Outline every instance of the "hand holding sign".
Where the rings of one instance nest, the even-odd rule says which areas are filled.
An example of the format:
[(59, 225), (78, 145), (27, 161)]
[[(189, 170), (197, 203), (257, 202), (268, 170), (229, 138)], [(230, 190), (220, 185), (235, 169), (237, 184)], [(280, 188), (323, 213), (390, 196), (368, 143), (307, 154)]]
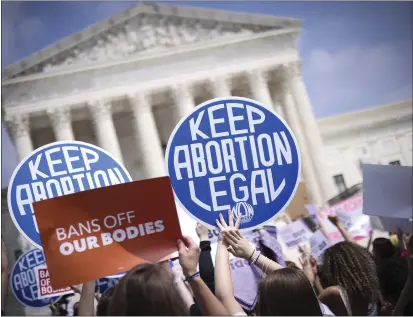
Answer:
[(100, 278), (104, 276), (125, 272), (137, 264), (145, 262), (156, 262), (176, 251), (176, 241), (181, 235), (178, 217), (170, 183), (168, 177), (162, 177), (111, 186), (41, 201), (34, 204), (34, 208), (47, 261), (53, 287), (59, 288)]

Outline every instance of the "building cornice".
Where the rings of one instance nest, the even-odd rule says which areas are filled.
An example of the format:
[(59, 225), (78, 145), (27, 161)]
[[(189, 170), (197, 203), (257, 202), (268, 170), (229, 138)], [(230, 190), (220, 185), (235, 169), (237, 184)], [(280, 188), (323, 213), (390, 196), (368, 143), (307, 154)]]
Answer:
[(71, 49), (84, 42), (109, 30), (110, 28), (115, 27), (138, 15), (143, 13), (150, 14), (155, 14), (180, 18), (187, 18), (203, 20), (211, 20), (219, 22), (246, 24), (252, 25), (272, 27), (297, 28), (301, 27), (302, 21), (298, 19), (271, 16), (236, 12), (206, 9), (193, 7), (175, 6), (167, 4), (161, 4), (140, 2), (124, 11), (90, 26), (51, 45), (20, 61), (10, 65), (2, 72), (2, 80), (9, 79), (61, 53)]
[(263, 32), (259, 34), (239, 36), (231, 39), (225, 39), (224, 41), (221, 39), (212, 40), (205, 43), (197, 43), (190, 46), (172, 48), (166, 51), (156, 53), (150, 52), (136, 56), (132, 56), (120, 61), (112, 61), (101, 63), (92, 64), (92, 65), (84, 67), (79, 67), (44, 73), (11, 79), (2, 81), (2, 86), (13, 85), (11, 84), (22, 83), (56, 77), (61, 76), (66, 76), (71, 74), (99, 70), (107, 68), (142, 62), (149, 60), (157, 59), (183, 53), (200, 51), (225, 45), (229, 45), (249, 41), (267, 38), (279, 38), (285, 36), (290, 37), (292, 43), (295, 40), (301, 30), (297, 28), (290, 28), (292, 29), (287, 29)]
[(401, 101), (387, 104), (364, 110), (352, 112), (320, 119), (317, 120), (321, 134), (325, 137), (331, 137), (343, 135), (350, 133), (381, 126), (396, 122), (413, 121), (413, 111), (412, 106), (413, 100), (403, 100)]
[(265, 58), (261, 58), (246, 65), (235, 64), (215, 69), (210, 69), (189, 74), (183, 74), (178, 77), (174, 76), (152, 80), (144, 83), (133, 83), (116, 87), (102, 89), (98, 88), (68, 95), (54, 97), (37, 101), (29, 101), (22, 104), (5, 106), (5, 121), (16, 115), (32, 114), (37, 112), (41, 112), (47, 109), (53, 109), (68, 106), (74, 107), (77, 105), (81, 105), (91, 100), (97, 100), (106, 98), (115, 99), (122, 98), (134, 92), (143, 90), (157, 92), (155, 91), (166, 90), (175, 84), (189, 82), (193, 83), (207, 81), (211, 78), (212, 73), (217, 77), (226, 75), (229, 76), (235, 76), (250, 70), (259, 69), (274, 69), (282, 65), (296, 62), (299, 58), (298, 53), (295, 55), (287, 52), (286, 54), (277, 56), (276, 61), (273, 57)]

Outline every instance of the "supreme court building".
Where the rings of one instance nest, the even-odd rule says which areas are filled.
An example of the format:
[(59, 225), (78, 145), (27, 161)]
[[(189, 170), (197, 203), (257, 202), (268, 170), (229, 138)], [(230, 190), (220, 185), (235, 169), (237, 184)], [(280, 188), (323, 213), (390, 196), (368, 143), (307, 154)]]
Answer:
[[(2, 103), (3, 119), (6, 123), (20, 160), (42, 145), (56, 141), (79, 140), (99, 146), (110, 152), (123, 163), (135, 180), (164, 175), (164, 149), (177, 122), (199, 104), (211, 98), (230, 96), (248, 97), (262, 102), (286, 120), (298, 140), (302, 159), (302, 176), (313, 204), (321, 205), (341, 191), (339, 179), (348, 187), (363, 181), (359, 164), (363, 162), (412, 165), (412, 100), (407, 100), (359, 112), (316, 120), (300, 71), (301, 64), (297, 44), (302, 21), (295, 19), (150, 3), (139, 4), (68, 37), (6, 68), (2, 73)], [(14, 228), (8, 216), (4, 227)], [(16, 236), (16, 231), (4, 231), (7, 236)], [(14, 253), (20, 246), (7, 245)], [(34, 309), (26, 314), (38, 314)], [(3, 153), (3, 159), (7, 159), (7, 153)]]
[[(135, 180), (164, 175), (164, 150), (169, 137), (177, 122), (199, 103), (215, 97), (232, 96), (248, 97), (262, 102), (283, 117), (292, 129), (299, 143), (302, 159), (302, 176), (314, 204), (321, 205), (338, 193), (330, 170), (322, 138), (300, 71), (301, 64), (297, 44), (302, 21), (295, 19), (150, 3), (140, 3), (125, 11), (108, 18), (62, 40), (5, 69), (2, 74), (2, 105), (6, 122), (20, 159), (42, 145), (55, 141), (78, 140), (94, 144), (107, 150), (122, 162)], [(334, 125), (325, 121), (324, 125), (334, 129)]]

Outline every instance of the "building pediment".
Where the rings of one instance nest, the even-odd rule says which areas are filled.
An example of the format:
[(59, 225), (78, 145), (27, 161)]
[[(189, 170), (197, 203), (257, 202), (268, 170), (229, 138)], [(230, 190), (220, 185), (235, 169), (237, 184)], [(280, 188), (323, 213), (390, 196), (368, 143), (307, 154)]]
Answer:
[(155, 54), (177, 47), (188, 46), (194, 44), (221, 41), (239, 36), (251, 35), (268, 31), (301, 26), (301, 21), (296, 19), (212, 10), (141, 2), (127, 10), (89, 27), (60, 41), (5, 69), (2, 74), (3, 80), (42, 73), (46, 73), (89, 66), (94, 63), (98, 64), (114, 62), (145, 54)]

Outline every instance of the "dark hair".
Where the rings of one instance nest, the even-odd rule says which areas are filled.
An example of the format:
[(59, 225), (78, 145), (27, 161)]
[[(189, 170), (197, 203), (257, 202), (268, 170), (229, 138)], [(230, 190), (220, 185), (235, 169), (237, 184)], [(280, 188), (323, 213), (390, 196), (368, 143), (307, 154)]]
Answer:
[[(380, 284), (380, 288), (384, 299), (393, 305), (396, 305), (397, 302), (408, 278), (409, 271), (407, 262), (405, 258), (400, 258), (396, 257), (382, 263), (377, 267), (378, 277)], [(412, 300), (407, 305), (405, 309), (404, 315), (412, 316)]]
[(390, 240), (386, 238), (377, 238), (373, 241), (372, 245), (373, 255), (379, 259), (380, 260), (384, 260), (389, 258), (396, 254), (396, 247), (392, 244)]
[(98, 302), (96, 310), (96, 315), (99, 316), (108, 316), (108, 309), (110, 300), (113, 295), (115, 287), (116, 286), (111, 286), (113, 287), (108, 288), (101, 296)]
[(332, 246), (325, 251), (323, 257), (323, 265), (320, 266), (320, 280), (324, 287), (334, 286), (338, 286), (345, 290), (349, 300), (353, 315), (365, 315), (369, 312), (369, 308), (372, 304), (375, 305), (385, 306), (379, 287), (380, 287), (377, 275), (376, 266), (370, 253), (363, 247), (354, 243), (348, 242), (341, 242)]
[(286, 267), (291, 268), (299, 269), (299, 267), (294, 263), (296, 262), (290, 261), (285, 261)]
[(285, 268), (275, 271), (269, 274), (260, 281), (259, 288), (258, 302), (256, 308), (257, 314), (263, 316), (279, 315), (298, 316), (321, 316), (322, 312), (318, 300), (310, 283), (302, 271), (292, 268)]
[(189, 314), (173, 282), (172, 277), (167, 270), (163, 268), (158, 264), (140, 264), (131, 269), (119, 282), (114, 291), (109, 302), (108, 315), (127, 316), (181, 316)]

